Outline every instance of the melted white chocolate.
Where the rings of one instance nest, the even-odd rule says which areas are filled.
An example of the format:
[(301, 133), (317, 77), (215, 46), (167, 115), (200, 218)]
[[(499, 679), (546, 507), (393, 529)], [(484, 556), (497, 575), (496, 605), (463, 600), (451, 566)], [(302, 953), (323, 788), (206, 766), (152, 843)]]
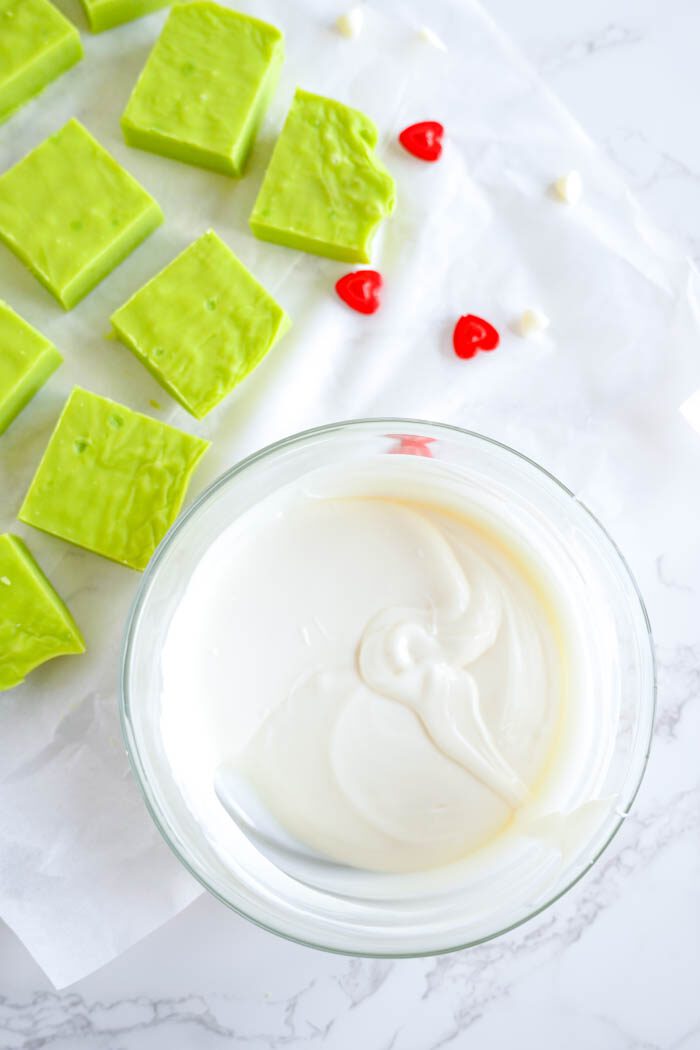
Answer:
[[(201, 561), (171, 622), (163, 656), (162, 736), (169, 761), (186, 800), (203, 824), (214, 805), (213, 779), (220, 764), (242, 765), (275, 816), (299, 839), (336, 860), (379, 872), (424, 871), (459, 860), (513, 826), (532, 800), (553, 749), (564, 700), (564, 653), (557, 615), (557, 599), (537, 570), (498, 528), (470, 516), (468, 504), (458, 510), (426, 500), (420, 477), (429, 477), (430, 464), (417, 464), (415, 479), (397, 483), (392, 463), (348, 475), (334, 474), (331, 487), (309, 482), (280, 490), (226, 528)], [(411, 472), (405, 457), (400, 457), (402, 477)]]

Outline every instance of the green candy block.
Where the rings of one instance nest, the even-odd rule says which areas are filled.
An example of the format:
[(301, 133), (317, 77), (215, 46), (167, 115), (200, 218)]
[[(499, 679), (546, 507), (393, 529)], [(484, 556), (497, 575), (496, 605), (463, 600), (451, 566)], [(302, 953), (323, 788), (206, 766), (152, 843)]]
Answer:
[(46, 577), (21, 539), (10, 534), (2, 534), (0, 538), (0, 691), (9, 689), (21, 683), (29, 672), (41, 664), (57, 656), (85, 652), (85, 644), (80, 631), (67, 608)]
[(0, 124), (30, 99), (38, 94), (49, 84), (81, 59), (83, 52), (78, 30), (47, 0), (0, 0)]
[(192, 244), (117, 311), (111, 318), (115, 332), (173, 397), (195, 417), (202, 418), (225, 397), (249, 374), (290, 326), (289, 317), (215, 233), (209, 231)]
[(66, 309), (70, 309), (108, 274), (162, 222), (163, 216), (156, 202), (76, 120), (72, 119), (57, 133), (49, 137), (0, 178), (0, 238), (35, 275)]
[(298, 89), (273, 153), (250, 219), (251, 230), (258, 238), (347, 262), (369, 262), (371, 241), (381, 220), (392, 212), (395, 202), (395, 185), (391, 176), (374, 154), (378, 136), (376, 126), (365, 115), (338, 102)]
[(54, 345), (13, 311), (7, 304), (0, 300), (0, 435), (4, 432), (17, 415), (28, 403), (62, 362), (62, 357)]
[(171, 0), (81, 0), (90, 28), (95, 33), (110, 29), (116, 26), (143, 16), (168, 5)]
[(21, 521), (135, 569), (142, 571), (180, 510), (192, 472), (210, 443), (77, 387), (67, 401), (18, 515)]
[(276, 27), (205, 0), (200, 2), (178, 4), (173, 8), (132, 93), (121, 122), (126, 141), (129, 145), (230, 175), (240, 176), (276, 86), (284, 56), (283, 35)]

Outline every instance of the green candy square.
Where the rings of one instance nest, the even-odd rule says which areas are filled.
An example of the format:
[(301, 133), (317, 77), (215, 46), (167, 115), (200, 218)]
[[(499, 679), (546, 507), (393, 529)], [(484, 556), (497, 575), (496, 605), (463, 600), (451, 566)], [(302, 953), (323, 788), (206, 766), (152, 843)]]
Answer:
[(90, 28), (94, 32), (102, 32), (124, 23), (141, 17), (167, 5), (171, 0), (81, 0)]
[(0, 435), (4, 432), (13, 420), (28, 403), (62, 362), (62, 356), (53, 344), (12, 310), (7, 304), (0, 300)]
[(85, 652), (85, 644), (80, 631), (67, 608), (21, 539), (10, 534), (2, 534), (0, 538), (0, 691), (9, 689), (21, 683), (29, 672), (41, 664), (57, 656)]
[(172, 10), (133, 91), (121, 121), (124, 136), (129, 145), (234, 176), (240, 176), (276, 87), (284, 57), (283, 33), (271, 25), (206, 0), (197, 2), (177, 4)]
[(362, 113), (339, 102), (298, 89), (275, 147), (250, 218), (251, 229), (257, 238), (346, 262), (369, 262), (372, 239), (381, 220), (392, 212), (395, 202), (394, 179), (376, 157), (377, 129), (371, 120)]
[(0, 0), (0, 123), (81, 59), (83, 52), (78, 30), (47, 0)]
[(142, 362), (169, 393), (197, 418), (202, 418), (224, 398), (250, 373), (289, 327), (291, 322), (284, 311), (258, 282), (222, 240), (210, 230), (188, 247), (116, 312), (111, 319), (117, 335)]
[(142, 570), (178, 514), (192, 473), (210, 443), (76, 386), (65, 405), (19, 513), (21, 521), (132, 568)]
[(66, 309), (70, 309), (121, 262), (162, 222), (163, 216), (156, 202), (76, 120), (72, 119), (61, 130), (44, 141), (0, 178), (0, 238), (36, 276)]

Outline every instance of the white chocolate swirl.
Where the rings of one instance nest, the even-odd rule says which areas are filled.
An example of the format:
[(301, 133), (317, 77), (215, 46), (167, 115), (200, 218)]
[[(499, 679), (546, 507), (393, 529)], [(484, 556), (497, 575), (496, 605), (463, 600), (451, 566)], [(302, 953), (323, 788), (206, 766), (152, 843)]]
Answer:
[(520, 778), (500, 752), (481, 713), (479, 690), (474, 678), (467, 668), (495, 645), (502, 622), (501, 598), (497, 580), (490, 578), (490, 588), (483, 586), (474, 594), (454, 553), (437, 530), (433, 526), (426, 539), (436, 559), (442, 560), (453, 585), (445, 595), (446, 603), (427, 612), (417, 609), (388, 608), (376, 616), (367, 626), (359, 648), (358, 659), (360, 671), (366, 684), (383, 696), (402, 703), (416, 714), (436, 747), (513, 807), (522, 801), (527, 790)]
[(366, 498), (353, 492), (326, 496), (300, 487), (277, 494), (226, 530), (203, 559), (170, 628), (164, 655), (163, 740), (175, 774), (192, 808), (203, 812), (218, 804), (212, 799), (214, 772), (224, 762), (242, 766), (276, 817), (300, 840), (339, 861), (381, 872), (423, 871), (463, 858), (503, 830), (527, 798), (550, 753), (561, 705), (561, 658), (543, 583), (497, 531), (425, 501), (377, 496), (375, 479)]

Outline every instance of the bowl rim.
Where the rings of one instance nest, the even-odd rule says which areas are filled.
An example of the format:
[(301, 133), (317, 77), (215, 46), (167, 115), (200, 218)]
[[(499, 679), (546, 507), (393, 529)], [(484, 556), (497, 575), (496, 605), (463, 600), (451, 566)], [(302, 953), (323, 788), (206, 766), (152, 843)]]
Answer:
[[(514, 930), (535, 918), (554, 905), (584, 878), (612, 843), (633, 806), (645, 776), (651, 748), (657, 703), (658, 682), (654, 642), (650, 620), (640, 588), (628, 563), (616, 542), (600, 520), (574, 492), (546, 468), (524, 453), (493, 437), (452, 424), (424, 419), (398, 416), (379, 416), (354, 418), (323, 424), (293, 433), (268, 444), (241, 459), (215, 478), (179, 516), (159, 544), (141, 578), (126, 619), (121, 646), (119, 680), (119, 707), (122, 736), (131, 769), (149, 814), (162, 838), (182, 865), (208, 893), (232, 911), (261, 929), (299, 945), (337, 955), (361, 958), (394, 959), (423, 958), (444, 955), (485, 944)], [(516, 920), (482, 936), (456, 944), (420, 950), (397, 952), (346, 949), (305, 939), (266, 923), (232, 902), (209, 883), (173, 840), (166, 827), (166, 821), (148, 790), (148, 780), (141, 765), (138, 747), (131, 726), (129, 712), (131, 701), (129, 681), (130, 657), (140, 613), (163, 558), (186, 524), (233, 478), (257, 462), (290, 446), (302, 443), (312, 438), (348, 429), (374, 426), (420, 427), (450, 433), (484, 442), (514, 456), (536, 470), (572, 499), (597, 528), (609, 545), (632, 588), (646, 633), (649, 660), (650, 686), (645, 714), (647, 722), (644, 747), (638, 775), (622, 807), (616, 810), (618, 818), (608, 835), (587, 863), (557, 892)]]

